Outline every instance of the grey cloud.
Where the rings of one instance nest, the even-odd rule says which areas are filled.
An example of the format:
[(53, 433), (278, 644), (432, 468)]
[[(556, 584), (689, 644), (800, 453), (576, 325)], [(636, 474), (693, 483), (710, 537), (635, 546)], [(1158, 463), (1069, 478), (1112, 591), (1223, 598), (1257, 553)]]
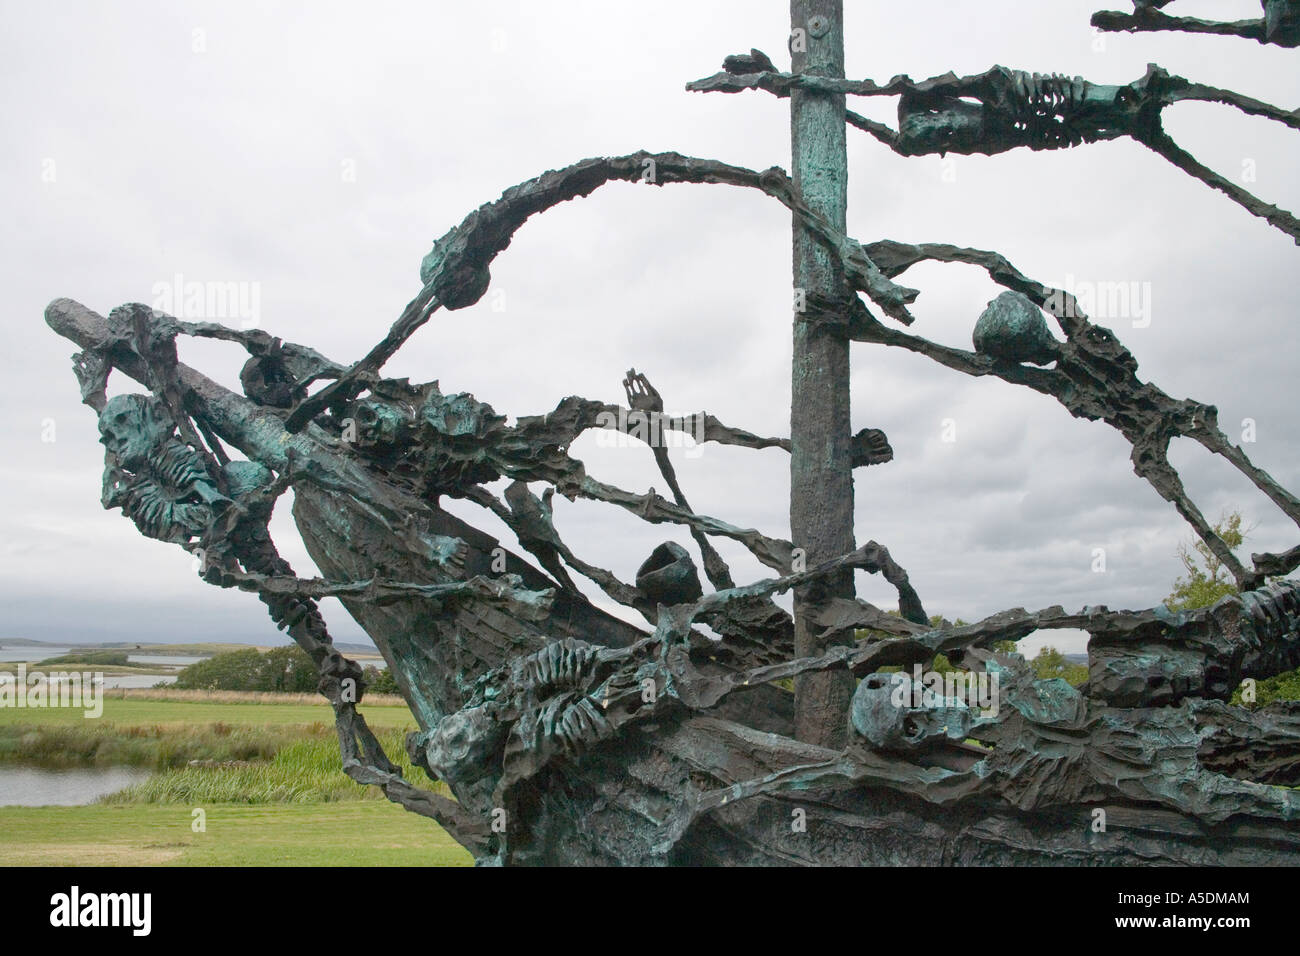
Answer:
[[(723, 55), (757, 45), (784, 64), (785, 2), (696, 0), (655, 8), (598, 3), (208, 5), (6, 5), (0, 12), (3, 201), (12, 225), (0, 239), (7, 280), (0, 485), (10, 506), (0, 517), (0, 637), (98, 635), (278, 640), (255, 599), (202, 586), (176, 549), (140, 539), (128, 522), (98, 509), (100, 446), (69, 369), (70, 344), (50, 334), (40, 316), (49, 299), (70, 294), (102, 312), (126, 301), (150, 301), (153, 286), (174, 276), (259, 283), (264, 329), (350, 362), (372, 346), (416, 290), (418, 263), (432, 239), (513, 183), (585, 156), (667, 148), (760, 168), (789, 162), (787, 104), (765, 95), (703, 96), (683, 92), (685, 81), (714, 72)], [(790, 333), (789, 213), (764, 197), (737, 189), (616, 185), (529, 222), (493, 269), (506, 304), (437, 315), (388, 366), (389, 372), (472, 392), (509, 416), (543, 413), (568, 393), (618, 401), (626, 368), (644, 369), (674, 411), (705, 410), (764, 435), (788, 433)], [(1300, 436), (1293, 408), (1294, 244), (1139, 146), (1121, 141), (1052, 154), (903, 159), (850, 132), (850, 232), (864, 240), (946, 241), (1002, 251), (1026, 273), (1049, 283), (1143, 281), (1153, 289), (1151, 325), (1105, 318), (1165, 391), (1217, 404), (1224, 427), (1255, 418), (1259, 440), (1245, 448), (1284, 485), (1300, 486)], [(1187, 531), (1172, 509), (1132, 473), (1125, 443), (1105, 427), (1072, 419), (1049, 399), (993, 381), (972, 381), (897, 350), (854, 346), (854, 427), (884, 427), (898, 458), (856, 474), (857, 539), (881, 541), (908, 570), (931, 611), (972, 619), (1008, 606), (1149, 605), (1167, 595)], [(849, 75), (976, 73), (995, 63), (1122, 83), (1140, 76), (1150, 63), (1282, 104), (1300, 100), (1293, 53), (1215, 37), (1108, 36), (1099, 51), (1086, 21), (1101, 0), (986, 0), (945, 4), (847, 5)], [(771, 534), (788, 535), (788, 455), (709, 448), (701, 459), (673, 455), (687, 493), (698, 509)], [(1228, 175), (1254, 160), (1261, 195), (1290, 209), (1300, 208), (1293, 135), (1215, 107), (1171, 111), (1169, 127)], [(656, 542), (685, 534), (586, 503), (557, 505), (557, 520), (575, 551), (628, 577)], [(918, 332), (961, 347), (995, 287), (975, 269), (936, 266), (916, 269)], [(1247, 548), (1288, 548), (1296, 530), (1253, 488), (1193, 448), (1174, 455), (1208, 515), (1238, 507), (1259, 524)], [(641, 491), (660, 482), (646, 449), (600, 449), (586, 437), (573, 450), (598, 477)], [(183, 343), (183, 357), (233, 386), (241, 355), (215, 343)], [(273, 528), (299, 572), (315, 573), (282, 508)], [(769, 575), (733, 544), (720, 544), (742, 580)], [(334, 601), (325, 610), (340, 640), (360, 633)], [(862, 594), (887, 602), (888, 586), (859, 575)], [(1090, 571), (1092, 547), (1107, 548), (1108, 572)], [(493, 533), (506, 533), (480, 510), (457, 504)], [(941, 421), (957, 420), (958, 442), (942, 443)], [(57, 423), (57, 441), (41, 442), (44, 420)], [(861, 111), (888, 119), (884, 104), (865, 103)]]

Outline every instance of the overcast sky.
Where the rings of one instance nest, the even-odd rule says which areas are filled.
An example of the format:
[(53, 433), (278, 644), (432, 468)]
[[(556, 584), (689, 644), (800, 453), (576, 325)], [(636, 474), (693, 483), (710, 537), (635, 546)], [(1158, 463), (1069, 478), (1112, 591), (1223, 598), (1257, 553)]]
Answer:
[[(102, 448), (69, 366), (74, 347), (47, 329), (41, 312), (53, 297), (74, 297), (102, 314), (127, 301), (153, 302), (160, 283), (236, 281), (257, 292), (259, 327), (348, 363), (368, 351), (419, 288), (418, 267), (433, 238), (512, 184), (585, 157), (670, 149), (756, 168), (789, 164), (788, 103), (764, 94), (686, 94), (684, 83), (717, 71), (724, 55), (759, 47), (788, 69), (786, 0), (697, 0), (655, 3), (32, 3), (0, 2), (0, 170), (5, 298), (0, 476), (0, 639), (280, 641), (256, 598), (203, 585), (182, 550), (143, 538), (122, 515), (99, 508)], [(493, 294), (471, 309), (438, 315), (387, 365), (387, 373), (473, 393), (510, 417), (546, 412), (567, 394), (620, 402), (625, 369), (644, 370), (674, 413), (703, 409), (758, 434), (788, 435), (790, 386), (790, 214), (759, 193), (722, 187), (613, 185), (530, 221), (493, 268)], [(1213, 403), (1234, 442), (1246, 417), (1257, 423), (1251, 458), (1289, 488), (1300, 487), (1300, 428), (1294, 414), (1295, 244), (1130, 140), (1049, 153), (905, 160), (851, 129), (849, 233), (860, 240), (943, 241), (1000, 251), (1025, 273), (1049, 284), (1137, 282), (1143, 308), (1094, 321), (1112, 327), (1141, 363), (1140, 374), (1172, 395)], [(896, 460), (856, 472), (856, 538), (886, 544), (932, 612), (971, 620), (1007, 607), (1148, 607), (1167, 596), (1190, 528), (1130, 467), (1127, 443), (1106, 425), (1074, 419), (1051, 399), (992, 379), (973, 380), (898, 349), (853, 346), (853, 426), (885, 429)], [(941, 4), (848, 0), (845, 12), (849, 77), (981, 72), (994, 64), (1120, 84), (1141, 77), (1148, 63), (1291, 108), (1300, 102), (1299, 54), (1229, 37), (1094, 35), (1087, 21), (1101, 0), (954, 0)], [(1300, 141), (1292, 130), (1215, 105), (1183, 104), (1166, 112), (1166, 128), (1203, 161), (1287, 209), (1300, 209)], [(709, 446), (698, 459), (675, 453), (680, 478), (696, 510), (788, 537), (788, 455)], [(1255, 528), (1243, 552), (1283, 549), (1297, 542), (1291, 522), (1226, 463), (1180, 439), (1173, 458), (1207, 517), (1238, 508)], [(577, 553), (629, 580), (654, 545), (674, 533), (605, 505), (557, 501), (556, 525)], [(919, 334), (960, 347), (997, 287), (971, 267), (930, 265), (908, 272)], [(660, 481), (646, 448), (602, 449), (589, 434), (572, 448), (596, 477), (641, 492)], [(243, 351), (229, 344), (181, 342), (183, 360), (235, 389)], [(1255, 0), (1180, 0), (1178, 12), (1227, 20), (1260, 15)], [(272, 529), (300, 575), (315, 574), (282, 506)], [(331, 600), (324, 608), (336, 640), (361, 640), (360, 628)], [(769, 573), (724, 541), (739, 582)], [(889, 586), (859, 574), (860, 595), (893, 606)], [(895, 101), (854, 101), (854, 109), (890, 120)], [(454, 510), (509, 540), (495, 519), (468, 505)]]

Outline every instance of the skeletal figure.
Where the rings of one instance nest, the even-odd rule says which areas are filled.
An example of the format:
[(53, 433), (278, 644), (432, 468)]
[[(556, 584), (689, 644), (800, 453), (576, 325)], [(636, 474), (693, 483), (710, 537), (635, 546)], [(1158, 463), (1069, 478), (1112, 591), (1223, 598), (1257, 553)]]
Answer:
[(918, 703), (910, 680), (905, 675), (872, 673), (859, 684), (853, 700), (848, 747), (819, 763), (801, 762), (699, 797), (698, 808), (707, 810), (761, 794), (836, 786), (835, 780), (921, 793), (932, 802), (949, 803), (970, 799), (999, 799), (1021, 811), (1093, 806), (1112, 800), (1127, 800), (1193, 815), (1203, 822), (1222, 823), (1249, 807), (1251, 816), (1271, 821), (1292, 821), (1300, 811), (1300, 796), (1293, 790), (1295, 753), (1300, 745), (1300, 719), (1287, 711), (1270, 716), (1267, 742), (1258, 745), (1274, 759), (1282, 786), (1270, 786), (1233, 777), (1245, 764), (1240, 755), (1250, 744), (1227, 745), (1237, 753), (1219, 758), (1204, 744), (1210, 736), (1230, 739), (1237, 709), (1217, 700), (1190, 697), (1173, 706), (1110, 709), (1060, 679), (1038, 680), (1021, 662), (974, 649), (965, 663), (978, 663), (1001, 678), (998, 715), (989, 717), (966, 701), (940, 696)]
[(1230, 91), (1194, 83), (1152, 65), (1144, 77), (1123, 86), (1093, 84), (1079, 77), (1033, 74), (998, 66), (978, 76), (958, 78), (951, 74), (920, 83), (899, 82), (899, 132), (867, 129), (900, 154), (908, 156), (950, 152), (995, 154), (1023, 146), (1036, 150), (1064, 148), (1128, 136), (1284, 232), (1300, 244), (1300, 218), (1267, 203), (1202, 164), (1176, 144), (1162, 127), (1162, 110), (1183, 100), (1217, 102), (1300, 129), (1300, 115)]
[[(917, 82), (902, 74), (883, 84), (776, 72), (734, 73), (727, 70), (687, 85), (688, 90), (730, 92), (761, 88), (783, 98), (799, 87), (862, 96), (898, 96), (898, 131), (848, 110), (845, 119), (903, 156), (956, 153), (993, 155), (1023, 146), (1036, 150), (1065, 148), (1128, 136), (1300, 242), (1300, 219), (1270, 204), (1207, 167), (1183, 150), (1163, 129), (1160, 116), (1166, 107), (1184, 100), (1220, 103), (1300, 130), (1300, 111), (1289, 111), (1232, 91), (1199, 84), (1152, 65), (1144, 76), (1126, 85), (1095, 84), (1078, 77), (1032, 73), (996, 66), (982, 74), (960, 77), (950, 73)], [(1296, 42), (1300, 44), (1300, 2), (1287, 0), (1269, 13), (1276, 23), (1275, 36), (1294, 28)]]
[(231, 500), (220, 492), (196, 450), (177, 439), (175, 425), (166, 415), (156, 398), (138, 394), (116, 396), (105, 404), (99, 418), (100, 441), (106, 448), (104, 484), (101, 500), (105, 508), (120, 507), (147, 537), (184, 544), (203, 533), (213, 518), (228, 506)]
[(1300, 2), (1296, 0), (1260, 0), (1263, 17), (1257, 20), (1223, 21), (1212, 21), (1191, 17), (1171, 16), (1161, 13), (1159, 9), (1169, 5), (1174, 0), (1133, 0), (1134, 12), (1129, 14), (1112, 11), (1094, 13), (1091, 22), (1093, 26), (1106, 31), (1146, 32), (1168, 31), (1236, 36), (1255, 40), (1260, 43), (1292, 48), (1300, 46)]
[(906, 156), (951, 152), (993, 154), (1023, 145), (1036, 149), (1060, 148), (1131, 135), (1141, 122), (1150, 121), (1151, 98), (1146, 91), (1153, 74), (1126, 86), (1098, 85), (1076, 77), (1030, 73), (998, 66), (979, 76), (931, 81), (903, 91), (899, 102), (899, 132), (892, 148)]
[[(1188, 698), (1177, 706), (1113, 710), (1092, 701), (1061, 679), (1037, 680), (1021, 665), (1012, 670), (990, 661), (987, 666), (1004, 678), (1001, 688), (1003, 706), (997, 718), (983, 717), (975, 706), (945, 697), (928, 706), (898, 706), (884, 675), (874, 674), (861, 683), (854, 700), (853, 723), (858, 747), (912, 756), (920, 766), (946, 767), (956, 784), (975, 792), (994, 793), (1022, 810), (1093, 803), (1125, 797), (1194, 813), (1203, 820), (1220, 821), (1239, 811), (1244, 801), (1253, 802), (1260, 817), (1289, 820), (1300, 810), (1300, 797), (1293, 791), (1236, 779), (1201, 763), (1201, 740), (1228, 716), (1229, 708), (1222, 701)], [(1293, 750), (1300, 735), (1294, 717), (1286, 720), (1280, 734)], [(1184, 785), (1171, 791), (1166, 779), (1175, 766)], [(964, 742), (969, 737), (994, 748), (981, 751)]]
[[(508, 421), (472, 397), (378, 377), (384, 364), (435, 309), (461, 310), (486, 294), (492, 262), (528, 218), (610, 181), (643, 179), (647, 153), (583, 161), (514, 186), (439, 239), (421, 271), (422, 288), (381, 343), (350, 366), (252, 366), (250, 403), (177, 361), (173, 339), (182, 332), (242, 340), (258, 356), (260, 339), (172, 321), (136, 304), (103, 321), (75, 303), (53, 302), (46, 318), (89, 353), (77, 364), (85, 401), (101, 409), (106, 372), (114, 365), (158, 395), (167, 443), (186, 443), (202, 462), (187, 468), (184, 447), (161, 469), (184, 504), (201, 510), (205, 476), (237, 501), (204, 534), (202, 547), (221, 549), (210, 583), (253, 589), (320, 666), (322, 690), (335, 706), (344, 770), (356, 780), (440, 822), (482, 862), (610, 860), (671, 862), (917, 860), (945, 842), (965, 845), (945, 861), (1176, 860), (1226, 861), (1233, 845), (1251, 862), (1300, 859), (1300, 829), (1245, 821), (1230, 832), (1201, 826), (1239, 816), (1300, 819), (1296, 792), (1227, 787), (1193, 767), (1212, 730), (1227, 727), (1246, 742), (1214, 753), (1220, 768), (1267, 753), (1286, 774), (1294, 764), (1300, 720), (1276, 726), (1222, 704), (1239, 674), (1296, 662), (1296, 604), (1241, 597), (1238, 613), (1222, 605), (1214, 624), (1158, 612), (1005, 612), (990, 623), (932, 629), (905, 572), (874, 542), (808, 572), (793, 544), (692, 512), (665, 468), (676, 503), (602, 484), (568, 453), (574, 438), (622, 409), (569, 396), (550, 414)], [(655, 523), (674, 521), (696, 532), (715, 591), (686, 605), (666, 586), (692, 580), (685, 551), (666, 545), (629, 589), (608, 572), (586, 569), (559, 545), (545, 510), (519, 485), (520, 515), (500, 505), (511, 523), (547, 518), (525, 533), (638, 610), (660, 576), (652, 637), (551, 591), (531, 591), (483, 571), (498, 542), (438, 507), (441, 495), (499, 504), (483, 486), (503, 476), (618, 505)], [(1027, 367), (1049, 291), (1012, 277), (1030, 326), (1010, 322), (970, 353), (907, 341), (959, 369), (1038, 387), (1081, 417), (1103, 418), (1131, 438), (1135, 467), (1180, 503), (1187, 499), (1163, 455), (1171, 434), (1217, 433), (1213, 408), (1174, 400), (1136, 380), (1136, 363), (1108, 331), (1063, 314), (1055, 369)], [(921, 662), (965, 648), (964, 667), (995, 638), (1070, 617), (1113, 639), (1112, 654), (1094, 657), (1086, 698), (1058, 680), (1009, 689), (994, 725), (946, 702), (940, 714), (884, 712), (876, 666)], [(1141, 110), (1129, 118), (1126, 92), (1004, 71), (1009, 79), (988, 97), (936, 94), (949, 80), (892, 84), (921, 110), (893, 140), (923, 146), (951, 108), (1012, 145), (1054, 149), (1132, 129), (1189, 171), (1194, 169)], [(757, 188), (794, 212), (796, 235), (819, 240), (836, 281), (796, 321), (845, 338), (870, 317), (855, 290), (903, 325), (916, 292), (891, 283), (882, 260), (842, 233), (839, 216), (779, 170), (753, 171), (669, 153), (654, 156), (655, 184), (705, 182)], [(339, 595), (383, 651), (426, 737), (425, 764), (450, 781), (456, 801), (405, 783), (355, 708), (361, 673), (333, 652), (315, 599)], [(796, 726), (773, 682), (839, 667), (863, 678), (861, 736), (840, 753), (788, 737)], [(748, 774), (828, 769), (857, 785), (801, 801), (818, 820), (810, 835), (786, 839), (768, 807), (728, 808), (682, 841), (686, 827), (708, 808), (699, 791), (740, 798)], [(1184, 815), (1153, 836), (1088, 838), (1069, 814), (1119, 792), (1134, 829), (1148, 827), (1154, 801)], [(265, 523), (275, 496), (292, 487), (303, 540), (327, 579), (298, 580), (273, 547)], [(782, 578), (726, 589), (710, 566), (705, 534), (738, 541)], [(731, 63), (730, 81), (761, 79), (838, 95), (854, 91), (826, 70), (776, 77), (767, 58), (755, 51)], [(820, 585), (853, 569), (881, 574), (898, 589), (900, 619)], [(797, 589), (824, 655), (798, 660), (771, 595)], [(837, 9), (819, 6), (819, 16), (793, 16), (836, 62), (843, 39)], [(742, 655), (691, 630), (741, 607), (731, 621), (751, 642)], [(284, 415), (267, 413), (285, 382), (301, 388), (327, 372), (338, 377)], [(749, 447), (797, 447), (816, 427), (781, 443), (729, 429), (701, 414), (692, 421)], [(902, 638), (859, 648), (822, 639), (853, 629), (857, 620)], [(336, 438), (345, 406), (367, 391), (392, 408), (361, 401), (356, 442)], [(642, 376), (628, 375), (632, 408), (661, 414), (663, 404)], [(220, 440), (263, 464), (234, 482)], [(840, 157), (800, 150), (800, 168), (845, 173)], [(985, 261), (1000, 282), (1013, 272), (1003, 259), (948, 247), (956, 261)], [(853, 452), (887, 453), (883, 434), (856, 435)], [(130, 480), (150, 472), (160, 449), (142, 439), (147, 452)], [(479, 818), (488, 814), (509, 819), (499, 842)], [(791, 123), (810, 128), (817, 117), (795, 102)], [(1043, 814), (1017, 820), (994, 796)], [(835, 703), (812, 696), (810, 709), (834, 717)], [(777, 638), (766, 658), (749, 650), (770, 635)], [(1256, 481), (1299, 512), (1256, 468)], [(957, 121), (939, 146), (965, 135)], [(966, 750), (967, 735), (993, 746)], [(257, 493), (271, 466), (280, 474)]]
[[(635, 415), (643, 416), (650, 438), (649, 443), (657, 465), (678, 505), (689, 510), (690, 506), (681, 488), (663, 440), (662, 420), (664, 405), (661, 395), (644, 374), (633, 369), (628, 370), (623, 383), (629, 405)], [(725, 589), (733, 586), (734, 582), (727, 564), (702, 532), (692, 528), (691, 533), (701, 551), (706, 576), (716, 588)], [(655, 491), (652, 485), (647, 501), (654, 499)]]

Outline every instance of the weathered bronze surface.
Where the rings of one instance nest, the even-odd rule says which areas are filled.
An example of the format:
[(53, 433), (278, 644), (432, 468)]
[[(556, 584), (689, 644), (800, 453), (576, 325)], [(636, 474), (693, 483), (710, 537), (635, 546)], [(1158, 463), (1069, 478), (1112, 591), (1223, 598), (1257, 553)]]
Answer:
[[(47, 307), (48, 325), (80, 346), (73, 367), (105, 444), (104, 507), (121, 509), (144, 535), (194, 551), (206, 582), (258, 593), (274, 621), (314, 658), (336, 717), (346, 773), (443, 826), (483, 864), (1300, 863), (1300, 739), (1300, 707), (1280, 704), (1254, 712), (1227, 704), (1239, 683), (1300, 667), (1300, 583), (1274, 579), (1300, 567), (1300, 547), (1242, 564), (1208, 524), (1167, 459), (1171, 438), (1187, 435), (1231, 462), (1299, 525), (1300, 500), (1255, 466), (1218, 428), (1214, 406), (1172, 397), (1137, 376), (1137, 363), (1111, 331), (1091, 323), (1071, 295), (1027, 278), (999, 254), (942, 244), (860, 243), (845, 234), (845, 125), (861, 127), (902, 155), (1060, 148), (1131, 135), (1300, 241), (1300, 222), (1202, 169), (1159, 129), (1160, 109), (1181, 99), (1210, 99), (1298, 127), (1298, 114), (1152, 70), (1135, 84), (1105, 86), (996, 68), (978, 77), (846, 82), (840, 0), (792, 0), (791, 73), (757, 50), (727, 58), (723, 72), (689, 86), (697, 90), (764, 89), (791, 100), (793, 177), (664, 152), (588, 159), (513, 187), (440, 238), (421, 266), (422, 288), (379, 345), (350, 366), (263, 333), (182, 321), (135, 303), (101, 316), (66, 298)], [(791, 438), (757, 436), (705, 413), (673, 418), (647, 376), (630, 369), (621, 383), (628, 405), (569, 396), (548, 413), (510, 420), (471, 396), (381, 375), (384, 364), (437, 310), (467, 308), (487, 292), (491, 264), (529, 217), (615, 180), (740, 185), (773, 197), (792, 211), (795, 305)], [(970, 376), (994, 375), (1056, 399), (1076, 417), (1107, 422), (1131, 442), (1133, 469), (1176, 507), (1236, 578), (1244, 593), (1196, 611), (1007, 610), (970, 626), (932, 625), (908, 575), (876, 541), (854, 546), (852, 472), (893, 459), (883, 432), (848, 428), (849, 342), (903, 347)], [(791, 541), (693, 511), (666, 449), (670, 431), (710, 442), (791, 452)], [(366, 689), (358, 666), (334, 649), (316, 601), (337, 596), (382, 651), (420, 728), (407, 741), (413, 762), (449, 786), (454, 800), (405, 781), (357, 710)], [(654, 548), (629, 583), (573, 553), (555, 523), (554, 494), (612, 504), (648, 522), (685, 528), (700, 558), (673, 540)], [(974, 263), (1005, 289), (974, 326), (974, 352), (945, 347), (905, 330), (917, 292), (894, 281), (921, 261)], [(671, 497), (627, 490), (595, 480), (569, 449), (589, 429), (613, 429), (646, 443)], [(1089, 632), (1089, 679), (1082, 688), (1034, 679), (1023, 658), (994, 647), (1054, 627)], [(238, 395), (177, 360), (180, 336), (225, 338), (249, 351)], [(323, 579), (297, 578), (267, 531), (273, 503), (292, 487), (296, 525)], [(502, 520), (534, 563), (444, 510), (444, 496), (472, 501)], [(1294, 47), (1296, 4), (1267, 1), (1261, 27), (1212, 30)], [(988, 693), (955, 695), (912, 672), (942, 652)], [(738, 587), (710, 537), (735, 540), (775, 575)], [(845, 110), (846, 95), (899, 95), (897, 132)], [(1164, 0), (1140, 0), (1129, 20), (1098, 14), (1106, 28), (1169, 29)], [(854, 596), (855, 572), (879, 573), (899, 595), (892, 614)], [(594, 607), (573, 579), (580, 575), (646, 622), (637, 627)], [(113, 369), (138, 382), (147, 392), (105, 398)], [(794, 617), (772, 598), (793, 591)], [(508, 478), (501, 498), (487, 486)]]

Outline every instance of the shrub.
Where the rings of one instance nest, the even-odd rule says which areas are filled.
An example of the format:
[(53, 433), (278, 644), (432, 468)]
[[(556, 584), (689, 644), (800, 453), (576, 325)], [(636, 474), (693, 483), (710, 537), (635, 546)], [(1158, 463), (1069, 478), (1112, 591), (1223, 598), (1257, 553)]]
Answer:
[(363, 676), (367, 686), (366, 695), (383, 694), (400, 695), (400, 690), (392, 673), (387, 669), (381, 669), (369, 664), (363, 670)]
[(315, 666), (307, 654), (294, 644), (273, 649), (264, 653), (255, 648), (251, 648), (218, 654), (184, 668), (178, 675), (174, 687), (184, 689), (243, 691), (268, 691), (306, 693), (317, 689), (318, 674)]

